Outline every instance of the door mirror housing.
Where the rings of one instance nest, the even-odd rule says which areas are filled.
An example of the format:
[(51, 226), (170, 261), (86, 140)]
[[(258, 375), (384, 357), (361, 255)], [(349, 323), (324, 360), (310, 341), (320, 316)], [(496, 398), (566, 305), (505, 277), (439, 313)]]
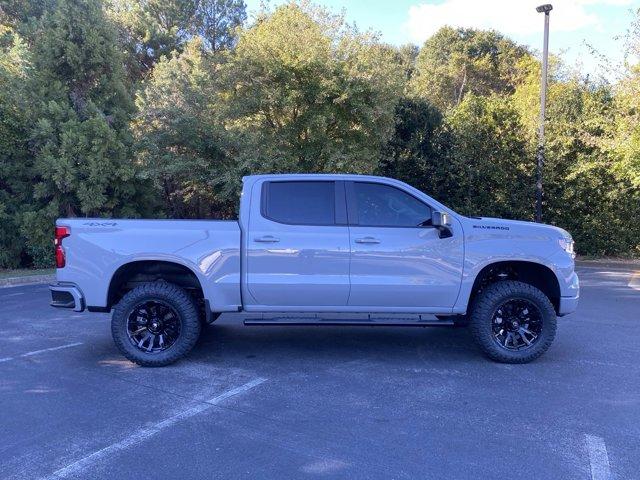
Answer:
[(452, 236), (452, 232), (450, 226), (450, 217), (448, 213), (439, 211), (432, 211), (432, 217), (431, 222), (432, 226), (439, 230), (439, 234), (440, 238), (448, 238)]
[(443, 227), (450, 225), (450, 220), (449, 216), (446, 212), (434, 211), (432, 213), (432, 222), (431, 222), (433, 226), (438, 228)]

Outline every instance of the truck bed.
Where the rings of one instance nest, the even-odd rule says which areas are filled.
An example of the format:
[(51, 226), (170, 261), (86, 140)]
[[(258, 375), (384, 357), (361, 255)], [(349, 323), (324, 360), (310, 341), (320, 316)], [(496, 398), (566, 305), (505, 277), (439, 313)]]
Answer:
[(241, 304), (240, 295), (240, 229), (237, 221), (199, 220), (153, 220), (119, 219), (63, 218), (56, 222), (56, 226), (66, 226), (70, 228), (70, 235), (62, 241), (67, 263), (64, 269), (57, 269), (57, 282), (74, 282), (81, 291), (88, 307), (106, 307), (108, 299), (109, 282), (122, 266), (131, 262), (158, 261), (174, 262), (190, 269), (198, 278), (203, 288), (205, 297), (216, 303), (210, 306), (218, 311), (236, 311)]

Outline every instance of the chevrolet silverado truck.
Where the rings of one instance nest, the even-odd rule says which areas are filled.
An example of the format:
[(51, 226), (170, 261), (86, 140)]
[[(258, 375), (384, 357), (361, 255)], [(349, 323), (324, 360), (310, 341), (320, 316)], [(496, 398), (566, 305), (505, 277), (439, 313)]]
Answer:
[(525, 364), (547, 351), (556, 333), (557, 317), (575, 311), (579, 296), (579, 281), (574, 269), (573, 239), (561, 228), (531, 222), (462, 216), (424, 193), (398, 180), (373, 176), (293, 174), (245, 176), (237, 221), (60, 218), (55, 229), (56, 284), (50, 285), (53, 306), (93, 312), (112, 312), (111, 332), (116, 345), (126, 358), (143, 366), (164, 366), (176, 361), (192, 350), (203, 328), (225, 312), (263, 313), (243, 321), (247, 325), (308, 325), (467, 326), (480, 349), (494, 361)]

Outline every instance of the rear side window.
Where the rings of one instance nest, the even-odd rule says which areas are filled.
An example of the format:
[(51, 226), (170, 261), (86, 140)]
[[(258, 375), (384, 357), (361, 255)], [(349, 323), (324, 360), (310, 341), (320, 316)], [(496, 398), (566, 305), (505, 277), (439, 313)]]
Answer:
[(353, 185), (355, 201), (357, 209), (358, 225), (364, 226), (397, 227), (415, 227), (421, 225), (427, 225), (431, 218), (431, 208), (413, 196), (397, 188), (388, 185), (372, 183), (356, 182)]
[(290, 182), (268, 182), (264, 184), (262, 212), (265, 217), (276, 222), (288, 224), (313, 225), (333, 225), (335, 221), (335, 191), (334, 182), (312, 181), (292, 181)]

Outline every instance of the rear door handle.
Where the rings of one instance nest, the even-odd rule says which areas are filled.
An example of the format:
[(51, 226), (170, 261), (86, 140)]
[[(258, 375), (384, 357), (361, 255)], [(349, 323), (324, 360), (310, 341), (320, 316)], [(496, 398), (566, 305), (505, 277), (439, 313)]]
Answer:
[(356, 244), (357, 243), (364, 244), (379, 244), (380, 242), (381, 241), (373, 237), (368, 236), (368, 237), (359, 238), (355, 239)]
[(270, 235), (266, 235), (266, 236), (254, 238), (255, 243), (256, 242), (263, 243), (275, 243), (280, 241), (279, 238)]

